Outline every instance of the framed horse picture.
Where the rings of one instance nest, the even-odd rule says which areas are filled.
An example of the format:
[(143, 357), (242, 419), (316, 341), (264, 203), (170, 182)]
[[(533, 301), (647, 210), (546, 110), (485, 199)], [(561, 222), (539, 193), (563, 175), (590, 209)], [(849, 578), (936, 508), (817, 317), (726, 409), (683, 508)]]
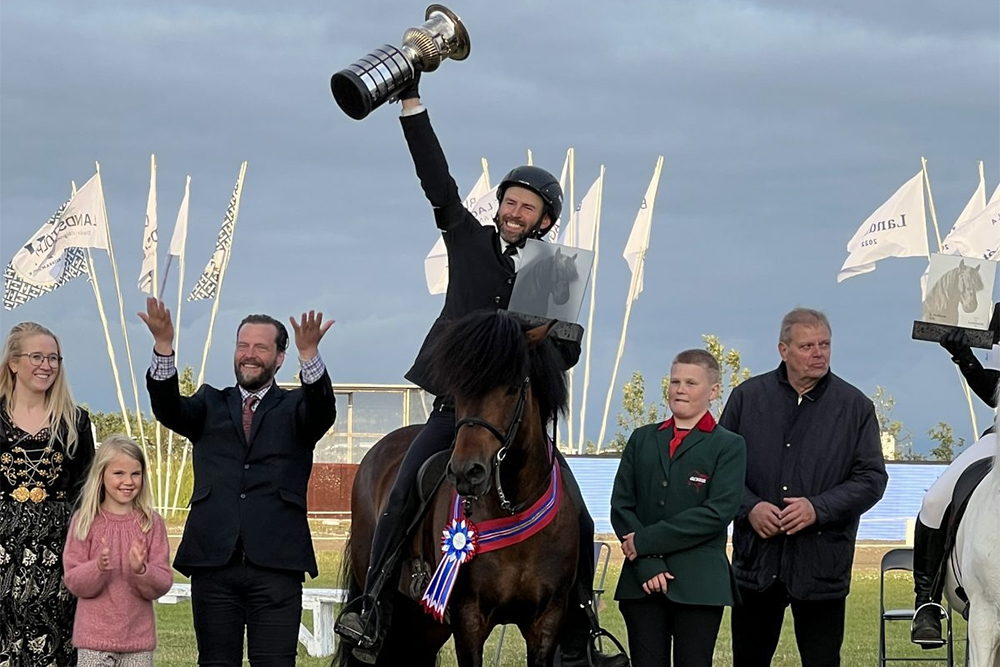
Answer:
[(921, 321), (925, 322), (985, 330), (989, 325), (993, 303), (992, 296), (997, 263), (991, 261), (950, 255), (933, 254), (930, 259), (926, 292), (924, 297)]
[(594, 252), (586, 250), (529, 239), (521, 252), (522, 261), (516, 277), (509, 306), (509, 311), (574, 323), (578, 322), (580, 310), (583, 302), (593, 263)]

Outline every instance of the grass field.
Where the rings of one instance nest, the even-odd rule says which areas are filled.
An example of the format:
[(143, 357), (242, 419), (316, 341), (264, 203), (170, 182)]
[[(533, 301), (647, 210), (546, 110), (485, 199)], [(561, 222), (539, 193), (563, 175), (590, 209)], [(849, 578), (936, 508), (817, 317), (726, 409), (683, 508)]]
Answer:
[[(877, 564), (883, 548), (860, 549), (853, 576), (852, 591), (847, 602), (847, 623), (841, 663), (846, 667), (877, 666), (879, 626), (879, 577)], [(159, 667), (187, 666), (197, 663), (190, 602), (182, 602), (175, 605), (156, 605), (159, 643), (155, 664)], [(621, 562), (619, 553), (611, 562), (607, 583), (608, 592), (601, 611), (602, 624), (624, 642), (626, 638), (624, 624), (612, 595), (620, 570)], [(888, 643), (890, 656), (926, 657), (943, 656), (944, 650), (923, 651), (908, 642), (908, 624), (896, 622), (888, 625)], [(908, 573), (890, 573), (887, 577), (887, 608), (904, 608), (912, 606), (912, 584)], [(318, 550), (320, 577), (306, 582), (306, 586), (335, 589), (340, 555), (338, 548)], [(794, 642), (789, 611), (772, 667), (792, 667), (800, 664)], [(500, 663), (505, 667), (516, 667), (524, 664), (524, 644), (515, 628), (511, 628), (504, 643)], [(715, 656), (715, 665), (731, 665), (729, 614), (727, 609), (720, 633)], [(961, 618), (956, 618), (955, 637), (960, 638), (956, 645), (956, 665), (964, 665), (965, 625)], [(300, 644), (297, 664), (307, 666), (329, 665), (329, 658), (311, 658)], [(485, 664), (491, 666), (499, 632), (497, 628), (487, 646)], [(450, 642), (443, 654), (441, 665), (456, 665)], [(307, 613), (303, 616), (307, 626), (311, 615)], [(176, 575), (177, 582), (184, 579)]]

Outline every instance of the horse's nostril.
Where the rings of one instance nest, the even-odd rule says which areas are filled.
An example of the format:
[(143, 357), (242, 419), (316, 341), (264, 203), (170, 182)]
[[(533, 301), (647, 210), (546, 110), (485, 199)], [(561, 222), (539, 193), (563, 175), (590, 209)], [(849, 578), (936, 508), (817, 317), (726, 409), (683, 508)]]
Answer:
[(483, 481), (486, 476), (486, 470), (483, 465), (476, 463), (469, 467), (466, 474), (466, 479), (473, 484), (477, 484)]

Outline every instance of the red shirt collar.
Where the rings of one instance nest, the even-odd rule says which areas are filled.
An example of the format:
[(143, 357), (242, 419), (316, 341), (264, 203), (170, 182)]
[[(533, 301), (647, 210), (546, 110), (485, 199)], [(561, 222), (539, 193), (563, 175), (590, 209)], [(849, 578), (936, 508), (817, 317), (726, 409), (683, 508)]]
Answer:
[[(695, 426), (695, 428), (701, 431), (711, 433), (717, 425), (715, 418), (709, 409), (701, 418)], [(660, 425), (658, 432), (674, 426), (674, 418), (671, 417)]]

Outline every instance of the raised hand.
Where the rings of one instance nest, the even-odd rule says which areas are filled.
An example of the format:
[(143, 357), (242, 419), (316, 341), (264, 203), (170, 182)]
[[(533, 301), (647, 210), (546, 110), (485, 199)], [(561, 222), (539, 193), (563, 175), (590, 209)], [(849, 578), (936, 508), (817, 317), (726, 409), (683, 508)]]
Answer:
[(145, 542), (142, 538), (137, 538), (132, 541), (129, 553), (129, 561), (132, 571), (136, 574), (144, 574), (146, 569), (147, 547)]
[(146, 301), (146, 313), (139, 311), (138, 316), (147, 326), (154, 338), (154, 349), (160, 356), (170, 356), (173, 351), (172, 347), (174, 335), (174, 329), (170, 312), (161, 301), (150, 296)]
[(950, 353), (954, 357), (959, 357), (970, 350), (970, 344), (967, 336), (963, 330), (958, 328), (952, 328), (940, 339), (940, 345)]
[(299, 353), (299, 357), (305, 360), (314, 359), (318, 354), (318, 343), (334, 323), (334, 319), (323, 322), (323, 313), (311, 310), (301, 315), (301, 319), (297, 322), (293, 316), (289, 318), (294, 331), (295, 343)]
[(110, 560), (110, 550), (105, 538), (101, 537), (101, 541), (102, 549), (98, 558), (98, 569), (103, 572), (111, 571)]

